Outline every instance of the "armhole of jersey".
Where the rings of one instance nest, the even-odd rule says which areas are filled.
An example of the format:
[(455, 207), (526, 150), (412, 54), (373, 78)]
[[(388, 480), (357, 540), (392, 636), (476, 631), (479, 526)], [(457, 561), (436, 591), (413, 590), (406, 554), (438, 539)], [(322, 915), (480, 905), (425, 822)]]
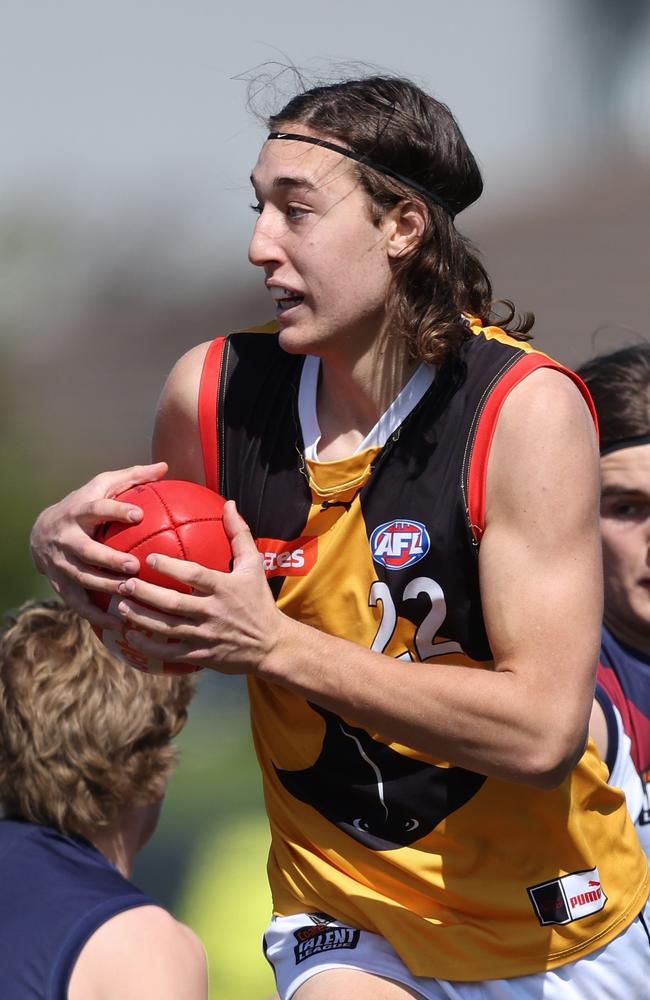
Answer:
[(602, 688), (606, 696), (621, 716), (623, 729), (630, 739), (632, 744), (631, 754), (637, 768), (637, 753), (634, 736), (634, 728), (631, 716), (630, 706), (620, 680), (615, 670), (601, 659), (598, 664), (597, 673), (597, 685)]
[(597, 683), (595, 689), (595, 698), (602, 710), (606, 722), (608, 743), (605, 763), (611, 776), (618, 755), (619, 747), (619, 729), (613, 704), (607, 692), (601, 685)]
[(225, 340), (222, 336), (212, 341), (205, 356), (200, 380), (198, 400), (198, 421), (206, 486), (219, 493), (220, 477), (218, 435), (218, 400), (222, 357)]
[(597, 430), (598, 424), (594, 405), (586, 385), (576, 374), (542, 353), (530, 353), (525, 355), (507, 370), (490, 393), (476, 425), (467, 480), (467, 509), (470, 527), (476, 543), (480, 541), (485, 527), (485, 503), (487, 470), (491, 446), (501, 408), (512, 389), (533, 371), (542, 368), (550, 368), (561, 371), (575, 383), (584, 398)]
[(113, 917), (128, 910), (144, 906), (160, 906), (154, 900), (138, 892), (132, 894), (103, 901), (82, 918), (67, 935), (50, 972), (46, 1000), (57, 1000), (68, 995), (68, 989), (74, 968), (81, 952), (91, 936)]

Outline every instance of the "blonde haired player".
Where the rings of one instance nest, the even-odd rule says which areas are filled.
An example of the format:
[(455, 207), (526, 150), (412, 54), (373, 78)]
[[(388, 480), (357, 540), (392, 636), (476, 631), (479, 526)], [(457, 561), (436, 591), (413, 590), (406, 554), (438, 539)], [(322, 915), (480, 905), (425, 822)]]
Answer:
[(187, 677), (149, 677), (111, 656), (94, 636), (88, 623), (58, 601), (30, 602), (6, 622), (0, 634), (0, 877), (4, 900), (0, 910), (0, 996), (5, 1000), (181, 1000), (207, 1000), (206, 956), (198, 938), (128, 880), (136, 853), (154, 833), (176, 751), (172, 742), (184, 725), (195, 682)]

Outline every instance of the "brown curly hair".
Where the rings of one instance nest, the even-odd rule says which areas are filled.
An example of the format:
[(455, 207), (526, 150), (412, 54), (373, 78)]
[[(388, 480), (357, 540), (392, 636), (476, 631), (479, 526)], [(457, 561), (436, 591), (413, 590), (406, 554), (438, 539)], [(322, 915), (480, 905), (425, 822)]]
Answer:
[(415, 200), (426, 206), (426, 229), (415, 247), (395, 264), (387, 311), (395, 330), (406, 340), (411, 358), (438, 364), (455, 351), (468, 335), (463, 313), (479, 319), (483, 325), (497, 324), (517, 339), (526, 340), (535, 320), (531, 312), (518, 316), (511, 301), (493, 302), (491, 281), (471, 242), (456, 229), (453, 217), (477, 200), (484, 188), (480, 170), (449, 108), (406, 79), (386, 76), (369, 76), (311, 88), (296, 95), (266, 121), (271, 130), (296, 131), (301, 124), (410, 179), (443, 201), (450, 211), (398, 181), (360, 163), (354, 165), (358, 178), (370, 199), (373, 222), (378, 223), (385, 213), (402, 201)]
[(124, 807), (151, 803), (161, 798), (177, 752), (171, 742), (184, 725), (195, 685), (192, 676), (173, 677), (145, 675), (112, 656), (95, 636), (89, 624), (55, 599), (29, 602), (7, 621), (0, 634), (0, 799), (5, 815), (55, 827), (69, 835), (110, 825)]
[(638, 343), (591, 359), (578, 368), (577, 372), (587, 385), (595, 403), (600, 431), (601, 451), (618, 441), (650, 434), (650, 343)]

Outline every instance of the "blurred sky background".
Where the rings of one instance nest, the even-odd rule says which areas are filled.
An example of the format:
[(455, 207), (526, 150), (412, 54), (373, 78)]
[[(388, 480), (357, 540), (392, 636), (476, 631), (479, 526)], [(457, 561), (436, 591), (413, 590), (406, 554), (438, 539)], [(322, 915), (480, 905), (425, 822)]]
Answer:
[[(246, 107), (247, 84), (252, 80), (260, 110), (275, 110), (293, 90), (295, 79), (281, 68), (295, 63), (311, 83), (374, 70), (408, 75), (450, 105), (481, 165), (486, 185), (482, 200), (458, 219), (458, 227), (478, 242), (498, 294), (537, 314), (536, 344), (572, 365), (597, 352), (648, 338), (649, 293), (647, 235), (650, 228), (650, 5), (647, 0), (432, 0), (353, 2), (218, 5), (207, 0), (111, 0), (0, 0), (0, 454), (6, 467), (0, 490), (6, 522), (1, 551), (3, 609), (45, 589), (28, 562), (27, 537), (35, 512), (95, 472), (147, 459), (153, 409), (165, 376), (176, 357), (194, 343), (273, 315), (260, 275), (245, 262), (252, 222), (248, 176), (265, 132)], [(266, 830), (249, 742), (242, 684), (207, 676), (183, 741), (184, 755), (157, 838), (142, 858), (139, 881), (195, 923), (209, 945), (215, 998), (257, 1000), (273, 990), (256, 942), (268, 908), (263, 872)]]

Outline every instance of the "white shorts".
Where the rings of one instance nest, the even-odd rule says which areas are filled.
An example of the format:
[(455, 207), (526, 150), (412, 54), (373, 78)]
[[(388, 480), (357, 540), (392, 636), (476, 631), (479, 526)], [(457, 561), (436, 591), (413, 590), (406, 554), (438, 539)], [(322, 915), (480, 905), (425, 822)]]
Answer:
[(386, 940), (380, 936), (345, 925), (322, 914), (301, 914), (286, 917), (274, 917), (263, 937), (264, 954), (274, 970), (280, 1000), (289, 1000), (300, 986), (313, 976), (326, 970), (348, 968), (374, 974), (405, 985), (426, 1000), (643, 1000), (650, 997), (650, 936), (646, 920), (641, 915), (609, 944), (585, 957), (548, 971), (520, 977), (479, 982), (449, 981), (413, 976)]

